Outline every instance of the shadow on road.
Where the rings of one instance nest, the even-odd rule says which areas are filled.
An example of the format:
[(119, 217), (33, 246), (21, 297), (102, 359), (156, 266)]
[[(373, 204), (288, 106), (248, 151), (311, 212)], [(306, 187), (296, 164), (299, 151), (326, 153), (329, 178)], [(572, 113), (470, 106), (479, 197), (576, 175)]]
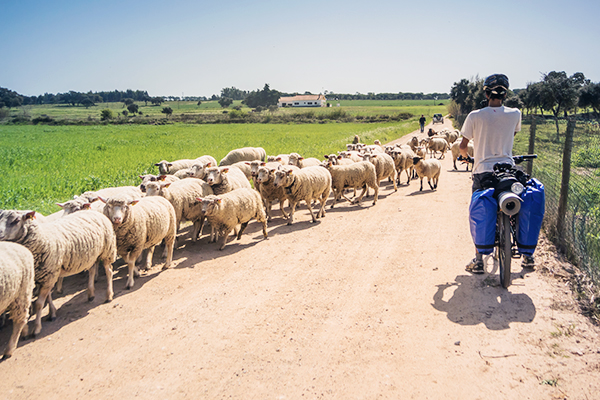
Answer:
[[(474, 276), (458, 275), (455, 282), (438, 285), (438, 289), (434, 296), (432, 305), (435, 309), (446, 313), (449, 320), (462, 325), (475, 325), (482, 323), (490, 330), (510, 329), (510, 322), (531, 323), (536, 315), (536, 309), (531, 298), (527, 294), (511, 293), (510, 289), (504, 289), (489, 275), (485, 275), (485, 278)], [(445, 300), (451, 294), (450, 298)]]

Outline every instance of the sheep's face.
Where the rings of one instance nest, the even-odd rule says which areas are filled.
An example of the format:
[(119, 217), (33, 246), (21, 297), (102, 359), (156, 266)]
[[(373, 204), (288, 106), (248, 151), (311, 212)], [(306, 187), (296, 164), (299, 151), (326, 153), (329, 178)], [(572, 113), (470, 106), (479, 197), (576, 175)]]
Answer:
[(160, 162), (155, 164), (159, 169), (160, 174), (162, 175), (169, 174), (169, 169), (172, 165), (172, 163), (170, 163), (167, 161), (164, 160)]
[(295, 166), (300, 167), (300, 160), (304, 159), (297, 153), (292, 153), (291, 155), (290, 153), (288, 165), (291, 165)]
[(135, 205), (140, 200), (129, 200), (117, 198), (106, 200), (106, 203), (103, 212), (115, 226), (121, 225), (127, 221), (131, 211), (131, 207)]
[(16, 241), (27, 233), (27, 221), (35, 218), (35, 211), (4, 210), (0, 210), (0, 241)]
[(207, 169), (210, 164), (206, 165), (202, 163), (200, 163), (192, 166), (188, 171), (188, 176), (200, 179), (204, 179), (207, 173)]
[(291, 185), (293, 177), (293, 175), (292, 171), (281, 170), (277, 170), (276, 172), (275, 170), (275, 178), (273, 184), (274, 188), (283, 187), (287, 187)]
[(146, 184), (150, 182), (154, 182), (157, 181), (157, 177), (156, 175), (148, 174), (146, 175), (139, 175), (140, 179), (142, 179), (142, 183), (140, 185), (140, 189), (144, 194), (146, 191)]
[(146, 186), (146, 190), (147, 196), (156, 196), (160, 195), (161, 187), (160, 183), (158, 182), (148, 182)]
[(258, 160), (254, 160), (254, 161), (248, 163), (248, 161), (246, 164), (250, 165), (251, 169), (251, 175), (252, 177), (256, 177), (258, 175), (258, 171), (260, 167), (265, 163), (263, 162)]
[(221, 203), (221, 199), (213, 195), (208, 196), (203, 198), (197, 198), (201, 203), (202, 212), (207, 216), (212, 216), (216, 214), (218, 210)]
[(78, 198), (68, 201), (64, 203), (55, 203), (63, 209), (65, 215), (66, 215), (89, 208), (90, 204), (86, 199), (82, 197), (78, 197)]
[(267, 183), (271, 178), (273, 176), (272, 173), (274, 173), (275, 169), (273, 169), (269, 170), (268, 168), (263, 166), (258, 169), (257, 173), (256, 182), (262, 184)]
[(227, 168), (213, 167), (207, 169), (206, 181), (210, 186), (214, 185), (221, 184), (223, 180), (223, 173), (227, 173), (225, 172), (229, 170)]

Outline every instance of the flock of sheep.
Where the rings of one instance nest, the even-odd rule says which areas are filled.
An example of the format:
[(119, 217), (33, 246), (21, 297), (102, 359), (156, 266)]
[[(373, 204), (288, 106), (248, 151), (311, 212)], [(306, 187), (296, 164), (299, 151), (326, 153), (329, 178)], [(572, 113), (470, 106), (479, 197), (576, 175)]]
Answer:
[[(264, 149), (251, 147), (232, 150), (218, 164), (213, 157), (206, 155), (192, 160), (162, 161), (157, 164), (159, 175), (143, 175), (140, 186), (108, 188), (84, 193), (64, 203), (57, 203), (63, 210), (45, 217), (34, 211), (0, 210), (0, 313), (7, 311), (13, 322), (13, 331), (3, 355), (3, 360), (11, 356), (21, 335), (28, 336), (28, 321), (34, 290), (38, 293), (32, 310), (36, 314), (33, 335), (40, 334), (42, 309), (48, 303), (50, 321), (56, 317), (56, 309), (52, 301), (51, 290), (62, 292), (62, 278), (88, 270), (89, 274), (87, 294), (90, 301), (95, 297), (94, 283), (101, 261), (107, 280), (106, 302), (113, 300), (112, 265), (119, 255), (128, 266), (127, 288), (131, 288), (140, 269), (150, 269), (155, 246), (164, 243), (165, 270), (170, 267), (180, 224), (184, 221), (192, 221), (192, 242), (200, 238), (205, 220), (210, 224), (210, 242), (219, 241), (219, 250), (223, 249), (232, 230), (239, 239), (250, 221), (254, 219), (262, 224), (263, 236), (267, 238), (267, 221), (272, 219), (271, 204), (278, 200), (283, 219), (292, 225), (297, 204), (304, 201), (314, 221), (325, 216), (325, 204), (333, 190), (332, 209), (341, 197), (353, 204), (359, 203), (373, 189), (373, 206), (377, 203), (380, 182), (388, 178), (396, 191), (402, 171), (406, 171), (407, 183), (417, 174), (422, 183), (426, 176), (431, 190), (436, 190), (442, 165), (435, 156), (441, 151), (440, 159), (451, 147), (456, 170), (459, 131), (446, 130), (420, 141), (414, 136), (408, 145), (383, 147), (377, 140), (373, 145), (360, 144), (358, 137), (343, 151), (325, 156), (325, 161), (314, 158), (305, 158), (296, 153), (267, 157)], [(347, 197), (347, 190), (354, 190), (354, 198)], [(288, 211), (283, 208), (287, 199)], [(357, 197), (356, 189), (363, 189)], [(318, 201), (318, 209), (312, 210)]]

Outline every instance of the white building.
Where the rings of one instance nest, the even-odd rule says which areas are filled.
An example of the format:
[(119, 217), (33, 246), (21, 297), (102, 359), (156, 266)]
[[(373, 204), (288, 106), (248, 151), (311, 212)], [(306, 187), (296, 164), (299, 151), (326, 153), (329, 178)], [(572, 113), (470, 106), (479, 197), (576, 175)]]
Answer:
[(327, 99), (321, 94), (318, 95), (301, 95), (290, 97), (283, 97), (279, 98), (278, 105), (280, 107), (327, 107)]

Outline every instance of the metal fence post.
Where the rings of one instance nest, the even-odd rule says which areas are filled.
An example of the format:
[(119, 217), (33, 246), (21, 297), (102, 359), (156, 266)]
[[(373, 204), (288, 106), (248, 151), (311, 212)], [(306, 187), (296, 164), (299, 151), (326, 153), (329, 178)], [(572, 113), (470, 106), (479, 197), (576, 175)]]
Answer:
[[(531, 122), (530, 128), (529, 145), (528, 154), (534, 154), (535, 148), (536, 126), (536, 121), (535, 116), (533, 116)], [(533, 161), (534, 160), (529, 160), (527, 163), (527, 168), (526, 173), (531, 176), (532, 175)]]
[(557, 223), (556, 227), (559, 245), (563, 251), (566, 249), (565, 243), (565, 221), (567, 208), (571, 166), (571, 156), (572, 152), (574, 131), (576, 123), (574, 119), (569, 119), (568, 122), (565, 137), (562, 165), (563, 165), (559, 203), (557, 215)]

